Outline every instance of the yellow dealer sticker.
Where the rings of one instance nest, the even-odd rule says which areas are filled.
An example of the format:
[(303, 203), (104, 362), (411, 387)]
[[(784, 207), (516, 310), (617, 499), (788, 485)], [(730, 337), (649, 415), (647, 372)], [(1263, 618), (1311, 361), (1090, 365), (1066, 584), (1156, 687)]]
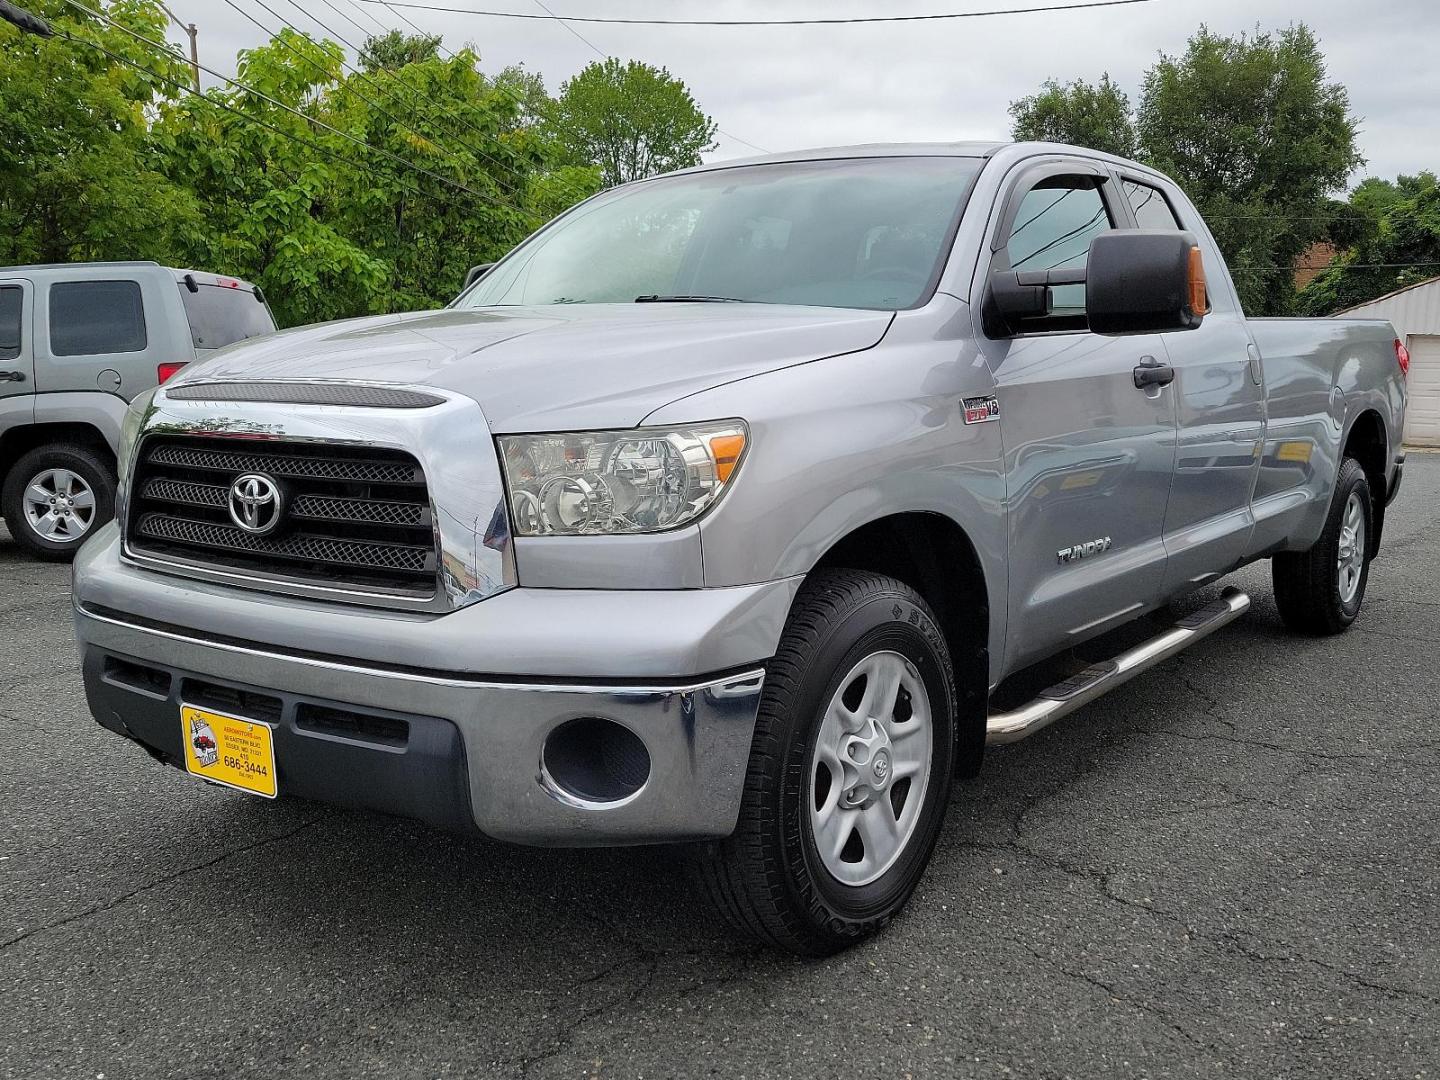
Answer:
[(277, 787), (272, 732), (268, 725), (193, 707), (182, 705), (181, 714), (187, 772), (220, 784), (269, 798), (276, 798)]

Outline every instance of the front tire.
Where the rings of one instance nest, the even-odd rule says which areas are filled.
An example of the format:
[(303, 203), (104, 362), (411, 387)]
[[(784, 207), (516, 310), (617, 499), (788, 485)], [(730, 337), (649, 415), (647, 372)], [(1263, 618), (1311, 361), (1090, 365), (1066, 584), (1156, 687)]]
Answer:
[(797, 954), (819, 956), (838, 951), (881, 929), (907, 901), (922, 876), (943, 823), (954, 769), (956, 697), (952, 667), (943, 636), (926, 602), (908, 586), (880, 574), (829, 569), (812, 576), (797, 597), (777, 654), (767, 673), (736, 831), (727, 839), (703, 846), (697, 861), (699, 882), (728, 922), (750, 937)]
[(80, 444), (57, 444), (35, 448), (22, 456), (10, 469), (0, 490), (0, 507), (13, 540), (32, 554), (48, 561), (69, 561), (84, 541), (113, 517), (117, 482), (113, 464), (102, 453)]
[(1374, 512), (1371, 490), (1365, 472), (1353, 458), (1343, 460), (1323, 533), (1309, 551), (1280, 553), (1272, 558), (1272, 578), (1277, 606), (1284, 623), (1295, 632), (1318, 636), (1338, 634), (1350, 626), (1359, 614), (1368, 580)]

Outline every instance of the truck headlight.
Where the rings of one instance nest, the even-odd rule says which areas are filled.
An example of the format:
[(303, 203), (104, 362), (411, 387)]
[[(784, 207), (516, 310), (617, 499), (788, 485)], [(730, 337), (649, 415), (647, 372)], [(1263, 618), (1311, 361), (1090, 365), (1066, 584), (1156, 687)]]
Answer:
[(522, 536), (650, 533), (674, 528), (694, 521), (714, 505), (723, 494), (741, 461), (748, 436), (744, 421), (728, 420), (704, 424), (597, 432), (504, 436), (498, 437), (516, 535)]

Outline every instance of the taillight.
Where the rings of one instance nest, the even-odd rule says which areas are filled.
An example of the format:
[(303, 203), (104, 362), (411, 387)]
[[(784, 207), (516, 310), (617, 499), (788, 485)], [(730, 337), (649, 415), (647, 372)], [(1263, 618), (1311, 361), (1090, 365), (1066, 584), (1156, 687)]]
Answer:
[(1410, 356), (1406, 347), (1402, 341), (1398, 338), (1394, 340), (1394, 345), (1397, 361), (1403, 377), (1408, 378), (1408, 374), (1410, 363)]
[(187, 366), (187, 362), (160, 363), (157, 368), (157, 374), (159, 383), (163, 384), (180, 371), (183, 367)]

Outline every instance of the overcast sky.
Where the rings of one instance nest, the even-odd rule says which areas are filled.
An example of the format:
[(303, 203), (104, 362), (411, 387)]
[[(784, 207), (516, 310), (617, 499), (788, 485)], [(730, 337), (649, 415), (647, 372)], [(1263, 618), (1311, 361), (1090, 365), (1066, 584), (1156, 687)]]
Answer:
[[(743, 28), (570, 25), (604, 53), (664, 66), (688, 84), (700, 106), (717, 120), (723, 132), (714, 159), (754, 154), (740, 139), (769, 150), (883, 141), (1003, 138), (1008, 132), (1007, 105), (1049, 77), (1095, 79), (1106, 70), (1136, 100), (1143, 72), (1160, 52), (1177, 54), (1202, 20), (1220, 34), (1282, 27), (1301, 18), (1319, 35), (1332, 77), (1347, 85), (1367, 165), (1353, 179), (1440, 167), (1440, 79), (1433, 50), (1440, 39), (1440, 0), (1150, 0), (1130, 6), (906, 24)], [(363, 30), (404, 26), (401, 15), (444, 37), (447, 47), (476, 46), (487, 72), (518, 62), (543, 75), (552, 92), (597, 55), (563, 24), (389, 8), (357, 0), (264, 0), (298, 28), (324, 34), (316, 19), (358, 45)], [(1068, 2), (1058, 0), (544, 0), (557, 13), (667, 18), (795, 18), (962, 11)], [(231, 73), (236, 50), (258, 44), (265, 35), (221, 0), (168, 0), (175, 13), (200, 25), (201, 62)], [(536, 0), (432, 0), (445, 6), (541, 13)], [(254, 0), (234, 0), (270, 27), (279, 22)]]

